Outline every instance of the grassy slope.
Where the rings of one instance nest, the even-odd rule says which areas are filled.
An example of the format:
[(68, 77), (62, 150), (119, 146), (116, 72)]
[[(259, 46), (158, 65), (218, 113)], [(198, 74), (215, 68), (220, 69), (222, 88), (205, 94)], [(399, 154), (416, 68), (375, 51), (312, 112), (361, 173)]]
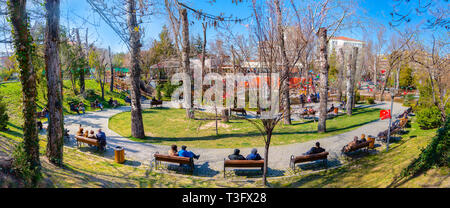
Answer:
[(421, 130), (413, 120), (411, 128), (407, 129), (409, 132), (401, 137), (404, 139), (390, 145), (390, 149), (386, 154), (384, 146), (376, 148), (381, 153), (374, 155), (370, 155), (350, 162), (350, 165), (324, 172), (303, 176), (298, 176), (273, 182), (276, 187), (379, 187), (450, 187), (450, 168), (442, 168), (430, 170), (426, 173), (413, 178), (409, 178), (405, 180), (397, 181), (397, 177), (404, 168), (415, 158), (420, 154), (420, 149), (425, 147), (436, 133), (436, 129), (428, 130)]
[[(185, 111), (182, 109), (175, 109), (155, 108), (142, 111), (145, 129), (148, 137), (144, 139), (131, 138), (130, 112), (126, 112), (113, 116), (109, 122), (109, 128), (122, 135), (130, 138), (135, 141), (152, 143), (164, 145), (179, 144), (187, 145), (191, 147), (212, 148), (258, 147), (264, 145), (263, 140), (255, 126), (249, 122), (244, 120), (232, 120), (224, 126), (219, 123), (219, 137), (215, 133), (215, 122), (212, 120), (185, 120)], [(293, 125), (284, 125), (280, 123), (276, 129), (272, 141), (271, 145), (280, 145), (303, 142), (316, 139), (343, 133), (354, 129), (371, 122), (378, 120), (378, 115), (379, 109), (368, 108), (364, 109), (356, 109), (353, 116), (342, 115), (332, 119), (327, 120), (327, 133), (317, 134), (317, 123), (312, 121), (303, 122), (297, 121), (293, 121)], [(208, 116), (203, 113), (195, 113), (200, 117)]]

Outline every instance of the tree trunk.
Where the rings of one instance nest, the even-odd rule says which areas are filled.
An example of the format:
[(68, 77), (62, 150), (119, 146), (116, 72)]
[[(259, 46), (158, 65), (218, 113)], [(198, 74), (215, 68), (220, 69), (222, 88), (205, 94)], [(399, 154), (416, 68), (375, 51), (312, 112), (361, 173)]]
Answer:
[(270, 132), (265, 132), (267, 133), (266, 137), (267, 135), (265, 146), (264, 159), (263, 176), (263, 185), (267, 187), (268, 185), (267, 177), (268, 169), (268, 165), (269, 151), (270, 143), (272, 134), (271, 130)]
[(374, 79), (373, 83), (374, 81), (374, 88), (372, 89), (373, 91), (373, 98), (376, 99), (376, 93), (378, 88), (377, 85), (377, 61), (378, 57), (376, 55), (374, 62), (374, 76), (373, 81)]
[[(81, 93), (84, 97), (85, 86), (84, 75), (84, 67), (86, 66), (84, 66), (80, 69), (79, 73), (80, 91), (80, 95)], [(82, 51), (81, 40), (79, 34), (79, 29), (77, 29), (75, 30), (76, 34), (78, 49), (78, 57), (81, 58), (85, 56)]]
[(345, 60), (344, 53), (342, 48), (341, 47), (339, 51), (340, 55), (340, 60), (341, 64), (339, 64), (338, 85), (338, 95), (337, 95), (339, 103), (340, 102), (342, 102), (342, 96), (343, 80), (344, 82), (343, 76), (345, 69)]
[(114, 71), (112, 61), (112, 59), (110, 47), (108, 47), (109, 56), (110, 68), (110, 91), (113, 92), (114, 92)]
[(47, 0), (45, 5), (47, 13), (46, 16), (47, 24), (46, 28), (45, 49), (45, 59), (48, 94), (48, 105), (49, 113), (48, 132), (47, 155), (50, 162), (58, 165), (62, 165), (63, 159), (63, 151), (64, 121), (62, 108), (63, 104), (62, 90), (62, 74), (60, 66), (59, 53), (59, 26), (60, 0)]
[(289, 84), (289, 65), (286, 53), (285, 47), (284, 34), (284, 30), (282, 21), (283, 15), (282, 17), (281, 11), (280, 2), (277, 0), (274, 1), (276, 8), (277, 19), (278, 41), (282, 62), (282, 81), (282, 97), (284, 104), (284, 114), (283, 121), (284, 119), (284, 124), (290, 125), (292, 124), (291, 119), (290, 105)]
[(31, 168), (37, 171), (35, 173), (40, 173), (39, 142), (38, 133), (36, 123), (36, 98), (37, 94), (36, 87), (36, 73), (32, 64), (32, 55), (34, 50), (32, 37), (30, 34), (28, 26), (28, 19), (26, 11), (26, 0), (21, 1), (9, 1), (8, 7), (8, 11), (12, 26), (11, 35), (15, 49), (15, 53), (18, 54), (17, 59), (20, 69), (20, 78), (22, 86), (23, 114), (24, 119), (23, 130), (23, 142), (26, 156)]
[(144, 138), (145, 136), (144, 128), (143, 124), (141, 103), (140, 82), (140, 69), (139, 60), (141, 43), (140, 42), (140, 33), (136, 17), (136, 4), (135, 0), (127, 0), (127, 11), (128, 15), (127, 20), (130, 37), (131, 73), (131, 122), (131, 126), (132, 136), (136, 138)]
[[(89, 68), (87, 63), (84, 67), (86, 67), (81, 70), (80, 77), (80, 92), (84, 97), (85, 95), (85, 75), (86, 71), (85, 70)], [(89, 55), (89, 51), (88, 34), (88, 28), (86, 28), (85, 41), (85, 51), (84, 55), (86, 62), (88, 59)]]
[[(353, 65), (354, 62), (356, 67), (356, 57), (358, 48), (354, 47), (352, 52), (353, 53), (349, 54), (347, 65), (347, 91), (346, 89), (347, 96), (347, 100), (346, 107), (347, 115), (352, 115), (352, 110), (354, 95), (354, 86), (353, 75), (355, 72), (353, 66), (354, 68), (354, 63)], [(356, 50), (356, 54), (355, 52)]]
[(193, 84), (194, 84), (193, 80), (193, 76), (192, 72), (190, 68), (190, 63), (189, 56), (190, 52), (189, 33), (189, 24), (187, 15), (187, 11), (185, 8), (181, 9), (180, 10), (180, 14), (182, 21), (182, 34), (183, 38), (182, 61), (182, 65), (184, 73), (188, 74), (189, 78), (190, 78), (191, 82), (190, 92), (188, 94), (184, 93), (184, 99), (188, 101), (188, 105), (186, 108), (186, 117), (189, 119), (194, 119), (193, 102), (192, 96)]
[(321, 63), (320, 70), (320, 91), (319, 89), (320, 96), (319, 115), (318, 128), (318, 132), (321, 133), (326, 132), (327, 105), (328, 95), (328, 74), (329, 68), (327, 50), (327, 29), (325, 28), (320, 28), (318, 32), (319, 44), (320, 50), (319, 59), (320, 65)]

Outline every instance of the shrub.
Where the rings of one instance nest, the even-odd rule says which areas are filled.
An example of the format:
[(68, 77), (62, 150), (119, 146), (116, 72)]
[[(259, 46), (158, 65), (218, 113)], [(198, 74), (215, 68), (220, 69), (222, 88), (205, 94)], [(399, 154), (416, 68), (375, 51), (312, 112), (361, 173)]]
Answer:
[(1, 100), (3, 99), (0, 95), (0, 130), (2, 130), (6, 129), (9, 118), (9, 117), (7, 113), (7, 108), (6, 104)]
[(355, 103), (357, 103), (361, 100), (361, 96), (359, 92), (356, 92), (355, 95)]
[(13, 160), (12, 167), (16, 174), (25, 181), (28, 187), (32, 187), (36, 185), (37, 183), (42, 177), (39, 166), (34, 168), (33, 169), (29, 161), (30, 156), (25, 152), (24, 144), (22, 143), (17, 143), (14, 150), (12, 153)]
[(67, 100), (68, 103), (75, 103), (76, 104), (80, 103), (81, 99), (78, 97), (68, 97)]
[(439, 109), (437, 107), (433, 106), (434, 107), (427, 108), (423, 108), (418, 110), (417, 113), (417, 121), (421, 129), (430, 129), (439, 127), (441, 124), (441, 113)]
[(375, 104), (375, 102), (374, 98), (371, 97), (367, 98), (368, 105), (369, 104)]
[(156, 94), (158, 100), (158, 97), (161, 97), (161, 91), (164, 95), (164, 98), (171, 98), (172, 94), (180, 85), (173, 85), (169, 82), (165, 82), (164, 84), (159, 84), (156, 88), (157, 93)]
[(95, 98), (97, 96), (95, 90), (93, 89), (88, 89), (87, 88), (86, 93), (87, 98)]
[(450, 136), (449, 132), (450, 126), (450, 121), (448, 118), (445, 125), (439, 129), (437, 134), (427, 146), (424, 150), (423, 148), (418, 158), (414, 160), (411, 164), (402, 171), (401, 176), (404, 177), (412, 175), (416, 175), (420, 173), (424, 172), (434, 167), (439, 167), (448, 166), (450, 163), (450, 153), (449, 155), (450, 150), (449, 145), (450, 147)]

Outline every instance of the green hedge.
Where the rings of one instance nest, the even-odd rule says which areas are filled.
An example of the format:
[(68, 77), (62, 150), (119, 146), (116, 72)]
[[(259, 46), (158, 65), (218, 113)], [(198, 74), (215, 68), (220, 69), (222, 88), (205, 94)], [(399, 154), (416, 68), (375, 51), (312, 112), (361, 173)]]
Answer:
[(421, 129), (429, 129), (436, 128), (440, 126), (442, 121), (441, 117), (441, 113), (439, 109), (435, 106), (431, 106), (433, 107), (423, 108), (418, 110), (417, 113), (417, 121)]
[(9, 117), (7, 113), (7, 107), (5, 103), (3, 102), (3, 98), (4, 97), (0, 96), (0, 130), (2, 130), (6, 129), (8, 123)]
[(422, 149), (421, 153), (418, 158), (414, 160), (411, 164), (402, 171), (401, 176), (404, 177), (413, 175), (417, 175), (426, 171), (434, 167), (440, 167), (449, 166), (450, 162), (450, 153), (449, 155), (450, 147), (449, 149), (450, 143), (450, 136), (449, 132), (450, 128), (450, 123), (448, 118), (446, 122), (443, 127), (439, 129), (437, 134), (432, 140), (428, 146), (424, 149)]

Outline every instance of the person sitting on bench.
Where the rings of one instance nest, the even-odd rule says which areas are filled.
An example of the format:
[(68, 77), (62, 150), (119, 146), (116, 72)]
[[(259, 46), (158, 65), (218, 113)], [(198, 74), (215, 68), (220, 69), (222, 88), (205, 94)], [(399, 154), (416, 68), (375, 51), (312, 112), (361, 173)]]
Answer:
[(178, 154), (177, 145), (171, 145), (171, 148), (168, 152), (169, 155), (172, 156), (178, 156)]
[(186, 150), (187, 147), (184, 144), (181, 148), (181, 149), (178, 153), (179, 156), (181, 157), (185, 157), (194, 158), (198, 160), (200, 156), (201, 155), (195, 155), (193, 152), (189, 151)]
[(78, 110), (83, 112), (84, 115), (85, 113), (85, 108), (84, 103), (80, 102), (78, 105)]
[(104, 132), (103, 133), (101, 129), (98, 129), (98, 134), (97, 132), (96, 137), (99, 142), (100, 146), (99, 148), (100, 150), (104, 150), (106, 145), (106, 136)]
[(111, 96), (108, 102), (108, 103), (111, 107), (113, 103), (113, 100)]
[(87, 138), (88, 138), (89, 132), (86, 128), (86, 131), (84, 131), (84, 135), (83, 136)]
[(127, 97), (124, 99), (126, 103), (131, 103), (131, 100), (129, 96), (125, 96)]
[(76, 131), (76, 136), (83, 136), (84, 132), (83, 134), (83, 129), (81, 126), (77, 132)]
[(233, 154), (232, 154), (227, 157), (231, 160), (245, 160), (244, 155), (243, 157), (240, 153), (239, 155), (240, 151), (239, 149), (235, 149)]
[(333, 112), (335, 107), (334, 108), (334, 104), (333, 103), (328, 111), (328, 113)]
[(365, 137), (365, 134), (361, 134), (361, 139), (357, 141), (359, 142), (357, 143), (363, 143), (367, 141)]
[(42, 130), (43, 129), (43, 125), (41, 121), (39, 119), (37, 122), (37, 126), (39, 130)]
[(97, 139), (95, 134), (93, 130), (92, 129), (89, 133), (88, 138)]
[(72, 103), (68, 105), (70, 105), (70, 110), (73, 111), (77, 112), (78, 116), (80, 114), (78, 109), (77, 105), (76, 105)]
[(48, 118), (48, 114), (49, 112), (47, 108), (45, 107), (44, 107), (41, 112), (42, 112), (43, 116), (47, 118)]
[(262, 159), (260, 155), (257, 153), (257, 149), (255, 148), (254, 147), (251, 151), (251, 153), (245, 158), (248, 160), (260, 160)]
[(317, 154), (325, 151), (326, 150), (320, 147), (320, 143), (318, 142), (316, 142), (315, 147), (313, 147), (303, 155), (306, 155)]
[(347, 152), (356, 145), (360, 143), (357, 136), (355, 136), (353, 140), (354, 141), (352, 141), (343, 147), (343, 152)]

